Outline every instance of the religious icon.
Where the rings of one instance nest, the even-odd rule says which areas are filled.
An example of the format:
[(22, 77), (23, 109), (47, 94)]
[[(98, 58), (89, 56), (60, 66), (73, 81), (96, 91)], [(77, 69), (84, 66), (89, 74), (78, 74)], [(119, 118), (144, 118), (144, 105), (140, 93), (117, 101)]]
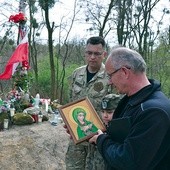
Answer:
[(97, 133), (98, 129), (105, 131), (105, 127), (102, 122), (100, 118), (96, 112), (89, 99), (87, 97), (70, 103), (60, 107), (59, 109), (61, 116), (63, 119), (63, 120), (67, 126), (68, 130), (70, 131), (70, 135), (71, 135), (75, 143), (76, 144), (77, 144), (86, 140), (87, 140)]

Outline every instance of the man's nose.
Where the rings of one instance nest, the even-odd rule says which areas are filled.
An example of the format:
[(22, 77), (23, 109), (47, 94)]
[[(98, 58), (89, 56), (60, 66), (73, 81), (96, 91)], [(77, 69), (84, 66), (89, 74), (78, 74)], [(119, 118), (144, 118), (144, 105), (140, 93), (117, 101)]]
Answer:
[(90, 58), (95, 59), (96, 57), (96, 56), (93, 52), (90, 57)]

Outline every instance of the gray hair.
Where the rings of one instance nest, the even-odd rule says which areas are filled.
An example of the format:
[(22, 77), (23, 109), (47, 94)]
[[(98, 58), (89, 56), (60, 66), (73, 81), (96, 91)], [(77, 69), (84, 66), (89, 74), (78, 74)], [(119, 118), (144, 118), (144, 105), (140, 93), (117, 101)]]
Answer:
[(145, 62), (142, 56), (137, 52), (131, 49), (124, 47), (116, 47), (115, 49), (114, 47), (109, 55), (109, 58), (111, 58), (113, 67), (116, 69), (118, 69), (124, 66), (125, 67), (132, 69), (133, 71), (137, 73), (138, 72), (146, 72), (147, 67)]

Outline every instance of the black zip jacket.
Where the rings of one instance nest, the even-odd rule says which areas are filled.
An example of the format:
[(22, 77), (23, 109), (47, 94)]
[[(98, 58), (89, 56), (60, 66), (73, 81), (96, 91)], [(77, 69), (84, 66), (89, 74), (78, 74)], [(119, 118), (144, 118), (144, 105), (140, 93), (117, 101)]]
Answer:
[(145, 87), (132, 96), (131, 97), (125, 96), (120, 102), (116, 110), (115, 111), (113, 119), (126, 117), (130, 118), (131, 122), (130, 130), (128, 134), (122, 142), (117, 142), (111, 136), (107, 134), (103, 134), (98, 137), (97, 142), (97, 146), (99, 151), (102, 155), (106, 162), (107, 168), (109, 170), (166, 170), (170, 170), (170, 100), (161, 92), (160, 87), (160, 83), (154, 80), (150, 80), (151, 85)]

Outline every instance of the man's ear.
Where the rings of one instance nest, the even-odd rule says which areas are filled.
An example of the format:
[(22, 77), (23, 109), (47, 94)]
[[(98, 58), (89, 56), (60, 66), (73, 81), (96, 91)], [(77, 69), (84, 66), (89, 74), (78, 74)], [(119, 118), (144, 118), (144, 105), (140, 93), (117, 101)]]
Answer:
[(125, 76), (128, 78), (130, 74), (130, 69), (126, 67), (123, 67), (121, 68)]

